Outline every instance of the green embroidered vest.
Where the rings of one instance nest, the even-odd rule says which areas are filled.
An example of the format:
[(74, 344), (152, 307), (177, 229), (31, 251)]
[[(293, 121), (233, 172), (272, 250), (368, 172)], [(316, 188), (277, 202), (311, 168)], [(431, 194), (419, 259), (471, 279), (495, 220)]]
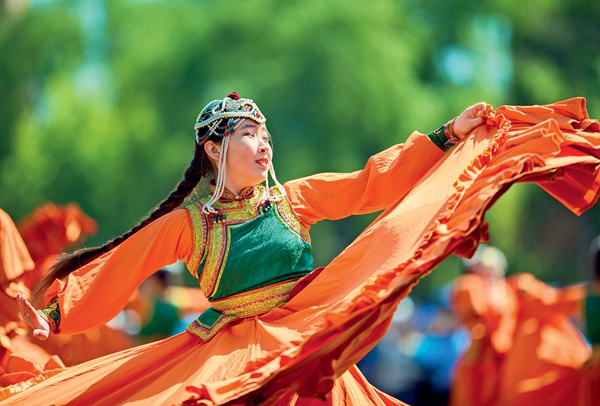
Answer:
[(224, 326), (237, 319), (261, 314), (286, 303), (291, 291), (299, 279), (313, 271), (313, 260), (308, 231), (299, 222), (287, 200), (270, 201), (262, 185), (245, 189), (237, 197), (225, 190), (223, 197), (213, 207), (219, 210), (218, 215), (206, 215), (202, 213), (203, 201), (187, 207), (194, 231), (194, 253), (186, 266), (198, 279), (202, 291), (212, 305), (187, 327), (187, 330), (206, 341), (213, 337)]

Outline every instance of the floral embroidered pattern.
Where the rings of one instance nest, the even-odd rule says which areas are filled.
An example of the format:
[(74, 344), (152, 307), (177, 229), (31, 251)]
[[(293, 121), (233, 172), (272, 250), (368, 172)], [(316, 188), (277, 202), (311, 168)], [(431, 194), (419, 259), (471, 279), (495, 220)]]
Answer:
[[(194, 233), (194, 252), (188, 264), (193, 274), (197, 275), (202, 292), (209, 300), (212, 305), (187, 327), (187, 331), (206, 341), (212, 338), (217, 332), (230, 323), (240, 318), (253, 316), (265, 313), (286, 303), (292, 290), (305, 270), (311, 271), (312, 262), (302, 262), (297, 245), (293, 249), (288, 245), (290, 240), (294, 240), (303, 247), (310, 247), (310, 238), (307, 230), (296, 217), (289, 202), (285, 199), (278, 201), (271, 200), (265, 188), (261, 185), (244, 189), (236, 196), (226, 191), (214, 206), (219, 212), (218, 220), (202, 213), (203, 200), (187, 208)], [(261, 232), (283, 232), (289, 237), (282, 237), (282, 246), (291, 249), (288, 257), (301, 267), (306, 266), (310, 268), (300, 268), (282, 281), (275, 276), (270, 276), (274, 282), (260, 281), (260, 273), (243, 280), (247, 283), (246, 292), (239, 293), (243, 285), (223, 285), (221, 278), (227, 278), (229, 284), (237, 271), (240, 276), (247, 270), (239, 262), (240, 252), (229, 252), (234, 239), (245, 238), (244, 231), (240, 234), (239, 229), (247, 226), (263, 228)], [(244, 244), (251, 244), (246, 247), (251, 251), (264, 240), (255, 244), (246, 239)], [(226, 273), (225, 268), (229, 262), (233, 273)], [(262, 257), (264, 261), (268, 261), (268, 251)], [(278, 190), (274, 187), (271, 192), (277, 194)]]
[[(218, 287), (219, 277), (226, 262), (227, 254), (229, 250), (229, 226), (242, 223), (259, 216), (272, 207), (272, 203), (268, 200), (264, 186), (259, 185), (245, 190), (238, 196), (234, 196), (230, 193), (224, 193), (218, 204), (220, 211), (220, 222), (211, 222), (201, 213), (203, 202), (199, 202), (187, 208), (193, 223), (195, 245), (194, 252), (188, 266), (193, 275), (199, 278), (202, 291), (208, 299), (213, 297)], [(310, 238), (308, 232), (297, 219), (288, 201), (284, 199), (275, 203), (277, 210), (276, 215), (285, 226), (309, 244)], [(204, 262), (204, 265), (201, 270), (197, 268)]]
[(57, 297), (51, 301), (47, 306), (42, 309), (38, 310), (38, 314), (48, 323), (52, 332), (55, 333), (59, 331), (60, 321), (60, 309), (58, 299)]
[(298, 278), (291, 281), (286, 281), (254, 290), (231, 296), (220, 300), (211, 301), (211, 307), (223, 314), (238, 317), (248, 317), (260, 314), (265, 313), (272, 309), (283, 305), (287, 302), (290, 292), (297, 283)]
[(209, 340), (213, 337), (225, 326), (237, 318), (233, 316), (221, 315), (216, 322), (211, 325), (204, 324), (198, 319), (192, 322), (185, 330), (201, 338), (205, 342)]
[(208, 229), (206, 217), (196, 205), (193, 205), (185, 208), (188, 212), (191, 226), (193, 231), (194, 245), (194, 250), (192, 256), (186, 265), (191, 274), (198, 279), (198, 268), (200, 264), (204, 259), (206, 252), (204, 248), (205, 241), (207, 240), (207, 229)]

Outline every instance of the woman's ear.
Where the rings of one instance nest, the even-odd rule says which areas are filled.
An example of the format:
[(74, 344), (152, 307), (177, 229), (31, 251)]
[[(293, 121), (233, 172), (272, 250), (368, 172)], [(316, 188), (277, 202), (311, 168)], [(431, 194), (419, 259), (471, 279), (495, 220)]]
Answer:
[(221, 150), (221, 145), (209, 140), (204, 145), (204, 149), (207, 155), (212, 159), (216, 161), (218, 161), (220, 156)]

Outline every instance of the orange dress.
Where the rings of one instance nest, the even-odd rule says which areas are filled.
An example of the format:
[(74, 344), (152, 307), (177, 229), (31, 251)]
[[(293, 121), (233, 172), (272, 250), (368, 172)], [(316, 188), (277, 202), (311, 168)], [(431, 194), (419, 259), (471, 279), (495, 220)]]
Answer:
[(17, 227), (35, 264), (35, 268), (23, 276), (23, 280), (30, 288), (42, 278), (54, 263), (58, 255), (82, 243), (88, 236), (93, 235), (97, 232), (97, 223), (90, 217), (75, 203), (71, 203), (61, 206), (50, 202), (38, 207), (25, 218), (18, 222)]
[(512, 345), (517, 322), (518, 300), (513, 290), (505, 280), (501, 279), (493, 283), (480, 275), (473, 273), (468, 273), (459, 277), (453, 286), (452, 306), (459, 320), (470, 330), (472, 342), (455, 367), (453, 374), (450, 401), (449, 405), (464, 406), (487, 406), (496, 405), (501, 394), (499, 384), (501, 369), (506, 355)]
[(519, 310), (513, 346), (506, 358), (501, 379), (502, 406), (545, 406), (575, 404), (580, 379), (578, 370), (590, 356), (590, 350), (584, 338), (567, 316), (581, 314), (581, 303), (586, 293), (585, 285), (575, 285), (559, 289), (550, 286), (538, 280), (529, 273), (512, 275), (508, 280), (519, 298)]
[(10, 217), (7, 213), (0, 209), (0, 282), (3, 286), (12, 281), (20, 277), (26, 272), (34, 268), (34, 263), (28, 251), (24, 242), (15, 225)]
[(9, 215), (0, 208), (0, 361), (0, 387), (9, 385), (35, 376), (46, 371), (50, 374), (62, 370), (63, 365), (58, 358), (52, 358), (47, 352), (33, 344), (25, 338), (27, 328), (20, 318), (20, 312), (15, 299), (17, 292), (28, 296), (29, 290), (21, 279), (28, 272), (34, 268), (34, 263), (15, 225)]
[[(516, 181), (547, 182), (541, 186), (578, 215), (595, 203), (600, 186), (596, 148), (600, 147), (600, 126), (586, 115), (584, 99), (573, 99), (547, 106), (503, 107), (491, 112), (486, 125), (476, 130), (445, 156), (422, 134), (414, 133), (404, 145), (395, 146), (371, 158), (363, 170), (348, 174), (322, 174), (286, 183), (287, 201), (278, 203), (294, 209), (286, 214), (304, 230), (320, 219), (332, 219), (386, 209), (351, 245), (311, 280), (305, 279), (283, 304), (226, 325), (210, 341), (190, 332), (93, 360), (71, 368), (51, 378), (6, 388), (2, 396), (18, 393), (0, 404), (25, 405), (70, 404), (257, 404), (396, 404), (400, 403), (370, 387), (354, 365), (384, 336), (399, 301), (406, 296), (412, 286), (452, 252), (471, 253), (487, 232), (482, 216), (490, 205)], [(191, 209), (178, 210), (149, 225), (115, 249), (54, 284), (47, 297), (58, 295), (62, 320), (59, 329), (66, 334), (94, 328), (110, 319), (123, 307), (137, 285), (158, 268), (182, 258), (193, 271), (202, 230), (192, 229)]]
[(9, 215), (0, 208), (0, 334), (0, 374), (4, 373), (8, 356), (12, 353), (11, 339), (20, 333), (25, 335), (26, 327), (19, 319), (19, 308), (14, 298), (18, 292), (25, 294), (30, 291), (18, 280), (22, 275), (33, 268), (34, 264), (16, 227)]
[(594, 354), (587, 364), (581, 369), (581, 381), (579, 389), (579, 401), (578, 406), (595, 406), (600, 404), (600, 345), (596, 344), (594, 348)]
[[(18, 222), (17, 226), (36, 266), (22, 277), (23, 283), (32, 288), (46, 273), (50, 266), (54, 264), (58, 255), (82, 243), (88, 236), (96, 233), (97, 227), (95, 220), (90, 217), (75, 203), (71, 203), (64, 205), (57, 205), (53, 203), (46, 203), (33, 211), (30, 215)], [(46, 340), (40, 340), (29, 334), (30, 341), (50, 354), (56, 355), (69, 367), (101, 356), (132, 347), (135, 342), (125, 333), (104, 325), (95, 329), (72, 335), (52, 335)]]

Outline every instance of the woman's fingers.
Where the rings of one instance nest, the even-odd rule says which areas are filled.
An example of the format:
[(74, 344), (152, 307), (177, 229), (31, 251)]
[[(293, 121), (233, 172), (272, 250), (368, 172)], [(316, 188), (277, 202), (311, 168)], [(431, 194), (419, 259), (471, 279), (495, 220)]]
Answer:
[(477, 127), (485, 123), (488, 115), (488, 105), (484, 102), (480, 102), (468, 108), (459, 116), (455, 120), (453, 128), (455, 136), (461, 139), (463, 138)]
[(473, 114), (474, 118), (486, 117), (487, 113), (487, 104), (484, 102), (480, 102), (471, 107)]
[(33, 331), (33, 335), (37, 338), (41, 340), (45, 340), (47, 339), (49, 335), (49, 331), (41, 329), (34, 329)]
[(20, 312), (24, 320), (29, 326), (33, 328), (33, 335), (38, 338), (44, 340), (48, 338), (50, 330), (50, 327), (46, 321), (38, 314), (36, 310), (26, 298), (21, 294), (17, 293), (16, 299), (19, 307)]

